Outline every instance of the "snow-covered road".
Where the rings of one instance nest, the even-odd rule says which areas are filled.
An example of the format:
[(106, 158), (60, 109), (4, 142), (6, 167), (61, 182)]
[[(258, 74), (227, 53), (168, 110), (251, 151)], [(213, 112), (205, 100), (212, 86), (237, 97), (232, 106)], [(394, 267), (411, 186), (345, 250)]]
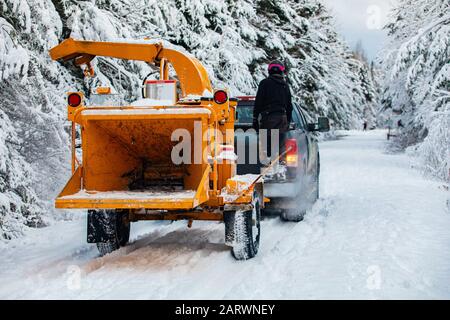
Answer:
[(343, 139), (321, 143), (321, 198), (302, 223), (283, 223), (277, 218), (267, 218), (263, 221), (260, 251), (255, 259), (245, 262), (236, 262), (224, 245), (223, 224), (194, 222), (193, 229), (188, 229), (185, 222), (140, 222), (132, 225), (131, 244), (108, 256), (99, 259), (96, 247), (85, 243), (86, 219), (69, 222), (59, 222), (48, 228), (29, 231), (24, 239), (14, 240), (0, 246), (0, 298), (86, 298), (193, 299), (272, 298), (276, 299), (355, 298), (450, 298), (450, 213), (446, 203), (450, 196), (443, 183), (424, 179), (420, 173), (410, 168), (407, 156), (384, 153), (385, 132), (375, 131), (370, 133), (350, 132)]

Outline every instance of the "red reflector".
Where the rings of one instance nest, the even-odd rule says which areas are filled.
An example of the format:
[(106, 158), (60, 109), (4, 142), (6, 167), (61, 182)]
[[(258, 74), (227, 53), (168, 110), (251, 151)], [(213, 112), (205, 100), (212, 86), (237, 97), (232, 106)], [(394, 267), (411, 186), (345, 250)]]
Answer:
[(226, 92), (221, 90), (220, 91), (216, 91), (214, 95), (214, 100), (217, 104), (221, 104), (225, 103), (228, 99), (228, 96)]
[(68, 104), (72, 107), (77, 107), (81, 104), (82, 100), (80, 95), (75, 93), (73, 93), (68, 96)]

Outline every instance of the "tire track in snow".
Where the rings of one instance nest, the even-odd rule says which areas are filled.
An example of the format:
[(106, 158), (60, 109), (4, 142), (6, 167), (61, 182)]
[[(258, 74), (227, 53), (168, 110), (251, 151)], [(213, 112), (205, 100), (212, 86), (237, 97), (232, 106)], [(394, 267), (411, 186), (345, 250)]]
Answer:
[[(215, 223), (195, 222), (191, 230), (182, 222), (169, 223), (143, 222), (133, 224), (131, 244), (106, 257), (98, 257), (95, 246), (85, 244), (85, 220), (64, 223), (32, 232), (29, 239), (13, 241), (11, 246), (1, 249), (0, 298), (85, 298), (196, 299), (341, 298), (448, 298), (450, 294), (448, 279), (450, 275), (450, 217), (446, 203), (448, 196), (438, 183), (424, 179), (408, 167), (408, 159), (402, 155), (388, 155), (383, 153), (383, 132), (359, 133), (349, 132), (342, 140), (321, 143), (322, 161), (321, 198), (301, 223), (285, 223), (276, 218), (266, 218), (262, 223), (260, 252), (256, 258), (245, 262), (235, 261), (224, 243), (224, 225)], [(72, 291), (67, 286), (67, 266), (76, 265), (81, 269), (80, 288)], [(367, 281), (379, 267), (381, 283), (379, 289), (368, 289)]]

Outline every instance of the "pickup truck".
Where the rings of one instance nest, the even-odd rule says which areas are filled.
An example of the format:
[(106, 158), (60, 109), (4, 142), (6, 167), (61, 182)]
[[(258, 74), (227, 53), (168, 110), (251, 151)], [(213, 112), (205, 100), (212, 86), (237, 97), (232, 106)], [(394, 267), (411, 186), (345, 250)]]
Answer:
[[(255, 96), (238, 97), (238, 105), (236, 110), (235, 135), (235, 149), (238, 153), (237, 175), (259, 174), (263, 171), (268, 172), (264, 177), (264, 195), (270, 199), (265, 211), (280, 213), (281, 218), (286, 221), (293, 221), (297, 222), (302, 220), (307, 210), (311, 208), (319, 196), (320, 156), (316, 132), (324, 132), (329, 131), (329, 118), (319, 117), (318, 123), (307, 123), (304, 110), (294, 103), (292, 122), (285, 141), (287, 153), (273, 168), (267, 169), (259, 157), (260, 144), (259, 139), (259, 133), (252, 129), (252, 122)], [(255, 150), (257, 150), (258, 157), (255, 162)], [(244, 152), (238, 152), (245, 147), (245, 159)]]

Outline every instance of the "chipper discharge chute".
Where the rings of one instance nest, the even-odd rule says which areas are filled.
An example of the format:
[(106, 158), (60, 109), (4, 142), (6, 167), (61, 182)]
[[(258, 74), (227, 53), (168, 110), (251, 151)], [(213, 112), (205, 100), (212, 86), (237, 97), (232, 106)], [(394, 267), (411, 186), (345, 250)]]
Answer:
[[(76, 65), (85, 65), (88, 74), (93, 74), (90, 62), (97, 56), (144, 61), (160, 67), (160, 80), (145, 81), (145, 99), (120, 105), (94, 105), (86, 103), (82, 92), (68, 93), (68, 118), (72, 123), (72, 176), (56, 200), (56, 208), (88, 209), (88, 242), (96, 243), (101, 253), (106, 254), (126, 244), (130, 234), (130, 223), (141, 220), (187, 220), (190, 227), (193, 220), (225, 221), (225, 243), (232, 247), (233, 255), (238, 259), (247, 259), (255, 256), (258, 250), (260, 229), (260, 210), (264, 205), (263, 186), (258, 176), (236, 176), (236, 158), (233, 147), (236, 100), (229, 98), (226, 90), (213, 90), (206, 71), (198, 60), (181, 52), (164, 48), (162, 44), (79, 41), (69, 38), (49, 51), (53, 60), (74, 60)], [(177, 74), (179, 85), (168, 77), (169, 63)], [(97, 88), (97, 94), (104, 96), (112, 94), (109, 88)], [(77, 133), (81, 139), (81, 159), (77, 158)]]

